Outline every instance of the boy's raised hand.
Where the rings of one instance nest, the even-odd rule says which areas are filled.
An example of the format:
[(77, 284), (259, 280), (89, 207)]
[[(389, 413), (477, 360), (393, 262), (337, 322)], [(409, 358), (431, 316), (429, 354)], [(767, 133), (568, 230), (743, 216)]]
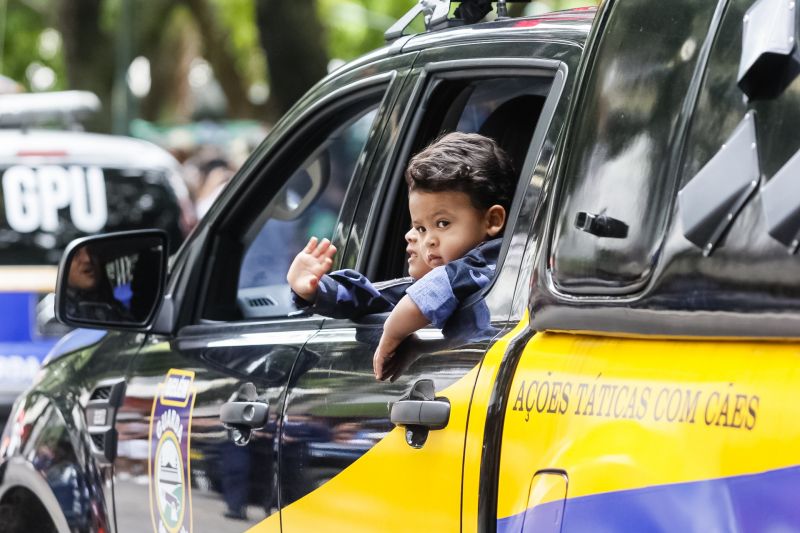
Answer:
[(332, 265), (332, 258), (337, 250), (327, 238), (320, 241), (312, 236), (307, 245), (294, 259), (287, 273), (287, 281), (294, 292), (306, 301), (315, 302), (316, 294), (320, 278), (329, 271)]

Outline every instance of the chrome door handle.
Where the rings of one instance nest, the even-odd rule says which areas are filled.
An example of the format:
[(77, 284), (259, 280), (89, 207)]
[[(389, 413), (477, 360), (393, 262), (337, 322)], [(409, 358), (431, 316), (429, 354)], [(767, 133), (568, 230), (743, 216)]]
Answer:
[(248, 382), (241, 385), (239, 389), (233, 396), (230, 401), (222, 405), (220, 411), (220, 419), (224, 426), (230, 430), (230, 437), (237, 446), (245, 446), (249, 443), (253, 431), (264, 427), (267, 423), (269, 412), (269, 404), (265, 401), (258, 401), (257, 391), (253, 383)]
[(435, 396), (434, 382), (429, 379), (422, 379), (413, 384), (408, 394), (396, 402), (392, 403), (389, 408), (389, 420), (396, 425), (405, 427), (405, 438), (408, 445), (415, 448), (420, 448), (425, 444), (430, 430), (444, 429), (449, 421), (450, 413), (450, 402), (445, 398), (439, 398)]
[(601, 213), (602, 214), (596, 214), (582, 211), (577, 213), (574, 224), (577, 229), (589, 233), (598, 237), (615, 238), (623, 239), (627, 237), (629, 228), (627, 224), (622, 221)]
[(268, 419), (269, 407), (267, 403), (257, 402), (234, 401), (223, 404), (220, 411), (220, 418), (223, 424), (230, 427), (244, 427), (248, 429), (258, 429), (263, 428)]
[(432, 430), (442, 429), (447, 426), (450, 414), (450, 404), (445, 400), (435, 400), (400, 400), (394, 403), (391, 408), (390, 417), (391, 422), (398, 426), (420, 426)]

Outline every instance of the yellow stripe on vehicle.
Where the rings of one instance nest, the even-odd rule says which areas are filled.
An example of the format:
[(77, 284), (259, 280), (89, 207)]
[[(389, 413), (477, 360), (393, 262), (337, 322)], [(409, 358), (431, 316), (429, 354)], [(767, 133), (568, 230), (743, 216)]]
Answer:
[(512, 340), (525, 331), (528, 326), (528, 315), (526, 311), (522, 320), (507, 334), (492, 346), (483, 359), (479, 376), (476, 383), (471, 405), (467, 433), (464, 466), (462, 525), (462, 532), (477, 532), (480, 474), (484, 441), (484, 432), (488, 406), (500, 366)]
[(498, 517), (509, 517), (526, 511), (532, 476), (545, 469), (562, 470), (568, 475), (568, 499), (609, 492), (763, 472), (800, 464), (800, 427), (795, 423), (800, 413), (800, 393), (796, 386), (800, 369), (800, 346), (792, 342), (712, 341), (627, 339), (558, 333), (536, 334), (526, 346), (513, 380), (506, 413), (501, 457)]
[[(458, 529), (459, 516), (451, 510), (459, 508), (460, 492), (460, 475), (462, 455), (452, 451), (462, 449), (468, 404), (477, 369), (473, 369), (458, 381), (437, 394), (448, 398), (451, 404), (451, 417), (446, 429), (431, 432), (423, 448), (414, 450), (406, 443), (403, 428), (396, 428), (355, 462), (319, 488), (283, 509), (255, 526), (250, 531), (263, 532), (280, 531), (280, 520), (287, 531), (341, 531), (356, 532), (365, 531), (403, 532), (411, 530), (424, 531), (454, 531)], [(428, 512), (423, 513), (411, 512), (421, 507), (420, 501)]]
[[(461, 474), (467, 414), (480, 367), (476, 367), (452, 385), (436, 394), (447, 398), (451, 405), (451, 417), (446, 429), (431, 432), (422, 449), (413, 449), (405, 441), (403, 428), (396, 428), (355, 462), (316, 490), (256, 525), (249, 531), (262, 532), (278, 532), (282, 528), (288, 531), (341, 531), (356, 532), (459, 531), (461, 527)], [(487, 354), (480, 370), (479, 395), (489, 394), (500, 359), (521, 325), (493, 345)], [(472, 405), (469, 440), (481, 438), (489, 396)], [(469, 442), (470, 460), (480, 461), (480, 444)], [(479, 472), (479, 465), (470, 465), (469, 472)]]

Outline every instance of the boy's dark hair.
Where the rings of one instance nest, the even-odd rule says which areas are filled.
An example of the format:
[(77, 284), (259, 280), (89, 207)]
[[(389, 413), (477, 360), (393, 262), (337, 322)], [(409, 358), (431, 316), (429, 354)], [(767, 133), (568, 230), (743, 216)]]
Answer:
[(509, 156), (493, 139), (479, 134), (470, 133), (453, 132), (439, 138), (411, 158), (405, 172), (405, 177), (410, 192), (416, 190), (428, 192), (459, 191), (468, 194), (474, 207), (483, 211), (496, 204), (503, 206), (508, 212), (515, 187), (515, 173)]

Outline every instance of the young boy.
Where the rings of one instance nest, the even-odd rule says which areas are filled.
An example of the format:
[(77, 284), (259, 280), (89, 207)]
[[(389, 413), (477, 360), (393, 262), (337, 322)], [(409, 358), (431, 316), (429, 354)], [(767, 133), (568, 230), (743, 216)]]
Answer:
[[(355, 315), (361, 310), (391, 309), (373, 359), (375, 375), (379, 380), (384, 378), (395, 350), (405, 338), (430, 323), (441, 328), (464, 299), (487, 285), (494, 274), (501, 239), (497, 238), (503, 230), (514, 187), (514, 175), (508, 156), (492, 139), (476, 134), (452, 133), (440, 138), (412, 158), (405, 173), (409, 191), (409, 212), (419, 240), (414, 248), (407, 233), (410, 271), (416, 250), (415, 271), (422, 274), (416, 282), (405, 281), (400, 294), (386, 290), (399, 285), (389, 281), (391, 287), (382, 289), (354, 271), (342, 271), (326, 276), (336, 250), (326, 239), (319, 243), (313, 238), (292, 264), (287, 275), (291, 288), (304, 304), (323, 314), (341, 317), (343, 312)], [(420, 258), (430, 272), (418, 267)], [(349, 306), (354, 301), (361, 304)]]

